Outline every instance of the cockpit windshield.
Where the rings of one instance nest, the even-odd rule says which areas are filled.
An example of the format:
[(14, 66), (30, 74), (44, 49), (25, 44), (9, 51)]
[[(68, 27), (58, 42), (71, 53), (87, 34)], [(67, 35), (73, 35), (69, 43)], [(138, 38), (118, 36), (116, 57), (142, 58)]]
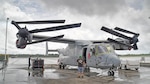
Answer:
[(98, 53), (102, 53), (106, 52), (106, 49), (103, 49), (106, 47), (100, 46), (96, 46)]
[(112, 47), (109, 45), (95, 45), (95, 47), (91, 49), (92, 53), (95, 55), (104, 54), (105, 53), (109, 53), (113, 51)]

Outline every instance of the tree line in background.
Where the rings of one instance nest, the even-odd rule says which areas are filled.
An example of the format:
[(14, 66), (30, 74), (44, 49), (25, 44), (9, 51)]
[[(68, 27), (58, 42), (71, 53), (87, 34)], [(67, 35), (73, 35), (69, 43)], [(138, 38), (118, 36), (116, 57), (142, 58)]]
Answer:
[[(50, 54), (46, 55), (40, 54), (7, 54), (6, 56), (9, 57), (13, 57), (11, 58), (16, 57), (30, 57), (28, 56), (35, 57), (58, 57), (60, 55), (58, 54)], [(1, 60), (5, 59), (5, 54), (0, 54), (0, 60)]]
[(124, 55), (117, 55), (120, 56), (150, 56), (150, 54), (126, 54)]
[[(8, 54), (6, 55), (6, 59), (9, 57), (13, 57), (11, 58), (16, 57), (30, 57), (28, 56), (35, 57), (59, 57), (59, 54), (50, 54), (46, 55), (40, 54)], [(150, 54), (127, 54), (125, 55), (117, 55), (120, 56), (150, 56)], [(5, 54), (0, 54), (0, 60), (4, 60), (5, 58)]]

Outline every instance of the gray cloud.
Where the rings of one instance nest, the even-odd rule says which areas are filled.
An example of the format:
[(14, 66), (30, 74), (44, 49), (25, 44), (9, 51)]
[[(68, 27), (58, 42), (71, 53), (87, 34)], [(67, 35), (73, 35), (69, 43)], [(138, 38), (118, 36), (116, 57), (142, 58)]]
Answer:
[(150, 9), (150, 5), (148, 4), (150, 4), (150, 0), (144, 0), (144, 7), (148, 9)]
[(64, 9), (66, 8), (70, 10), (70, 12), (74, 12), (73, 13), (75, 12), (87, 15), (100, 15), (113, 14), (117, 12), (119, 12), (117, 11), (121, 9), (119, 8), (121, 8), (125, 5), (125, 1), (123, 0), (41, 0), (46, 6), (47, 8), (52, 9), (61, 9), (65, 8)]
[[(1, 7), (0, 8), (0, 21), (2, 24), (0, 31), (2, 35), (2, 36), (0, 44), (4, 45), (5, 44), (4, 39), (5, 41), (5, 22), (7, 17), (8, 17), (12, 20), (16, 20), (47, 19), (66, 19), (66, 23), (82, 22), (82, 26), (80, 28), (76, 29), (67, 30), (61, 31), (56, 32), (56, 33), (57, 35), (60, 34), (65, 34), (65, 37), (75, 39), (82, 39), (89, 40), (87, 39), (98, 40), (106, 40), (107, 38), (113, 36), (109, 34), (100, 30), (101, 26), (105, 26), (108, 27), (113, 28), (117, 26), (129, 30), (140, 33), (139, 41), (139, 49), (142, 51), (149, 51), (150, 36), (150, 19), (147, 18), (150, 16), (149, 8), (150, 10), (150, 1), (148, 0), (141, 0), (142, 3), (138, 3), (141, 1), (120, 0), (40, 0), (32, 1), (28, 0), (24, 1), (16, 0), (9, 1), (2, 0), (2, 3), (0, 3)], [(17, 30), (13, 25), (9, 24), (8, 39), (8, 48), (9, 48), (8, 52), (11, 53), (23, 53), (45, 53), (44, 47), (42, 47), (46, 44), (42, 44), (30, 45), (24, 50), (20, 50), (16, 48), (15, 43), (16, 38), (15, 35), (17, 31)], [(54, 31), (50, 33), (44, 33), (44, 35), (53, 35)], [(0, 46), (1, 51), (3, 54), (4, 47), (5, 46)], [(58, 48), (56, 46), (48, 45), (54, 48), (54, 47)]]
[[(82, 28), (84, 28), (79, 31), (81, 32), (75, 32), (76, 36), (74, 36), (70, 34), (68, 34), (68, 36), (81, 39), (90, 39), (96, 37), (98, 37), (96, 39), (102, 38), (103, 39), (107, 38), (107, 36), (112, 36), (110, 35), (106, 35), (108, 34), (99, 30), (101, 26), (106, 26), (112, 28), (113, 28), (116, 26), (118, 26), (125, 29), (140, 33), (140, 37), (139, 38), (140, 42), (138, 43), (139, 45), (139, 49), (143, 51), (148, 51), (149, 46), (148, 48), (147, 46), (149, 43), (149, 41), (150, 37), (144, 37), (149, 35), (150, 31), (149, 26), (150, 28), (149, 19), (148, 18), (150, 14), (149, 10), (150, 8), (150, 2), (149, 0), (145, 0), (141, 1), (140, 0), (136, 1), (137, 0), (132, 1), (128, 0), (43, 0), (45, 1), (41, 0), (44, 4), (47, 9), (51, 11), (48, 13), (52, 13), (52, 9), (53, 11), (54, 12), (59, 11), (59, 13), (63, 15), (61, 16), (68, 19), (70, 18), (71, 19), (79, 18), (75, 20), (82, 21)], [(76, 37), (78, 33), (80, 33), (80, 37)], [(88, 35), (88, 37), (84, 37), (84, 34)], [(69, 12), (69, 14), (64, 12), (65, 9), (65, 12)], [(91, 32), (86, 32), (89, 31)], [(90, 33), (89, 35), (87, 34)], [(100, 34), (101, 32), (101, 36)]]

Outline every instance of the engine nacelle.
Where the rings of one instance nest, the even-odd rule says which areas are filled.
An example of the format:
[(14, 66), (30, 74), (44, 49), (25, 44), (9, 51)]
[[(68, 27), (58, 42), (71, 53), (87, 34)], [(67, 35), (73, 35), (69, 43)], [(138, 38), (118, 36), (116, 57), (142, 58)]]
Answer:
[(27, 44), (27, 40), (26, 40), (22, 38), (18, 39), (16, 41), (16, 47), (22, 49), (24, 49), (25, 48)]

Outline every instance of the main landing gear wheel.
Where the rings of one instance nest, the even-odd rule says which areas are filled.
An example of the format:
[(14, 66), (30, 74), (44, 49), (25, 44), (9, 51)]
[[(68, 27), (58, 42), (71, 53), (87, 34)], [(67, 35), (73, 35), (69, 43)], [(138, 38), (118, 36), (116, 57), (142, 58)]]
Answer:
[(84, 72), (90, 72), (90, 68), (89, 67), (85, 67)]
[(61, 69), (61, 65), (59, 65), (59, 69)]
[(114, 71), (109, 70), (108, 72), (108, 76), (114, 76)]
[(65, 69), (65, 65), (62, 65), (62, 68)]
[(127, 70), (127, 66), (125, 64), (124, 69)]
[(65, 65), (61, 64), (59, 64), (59, 69), (65, 69)]

